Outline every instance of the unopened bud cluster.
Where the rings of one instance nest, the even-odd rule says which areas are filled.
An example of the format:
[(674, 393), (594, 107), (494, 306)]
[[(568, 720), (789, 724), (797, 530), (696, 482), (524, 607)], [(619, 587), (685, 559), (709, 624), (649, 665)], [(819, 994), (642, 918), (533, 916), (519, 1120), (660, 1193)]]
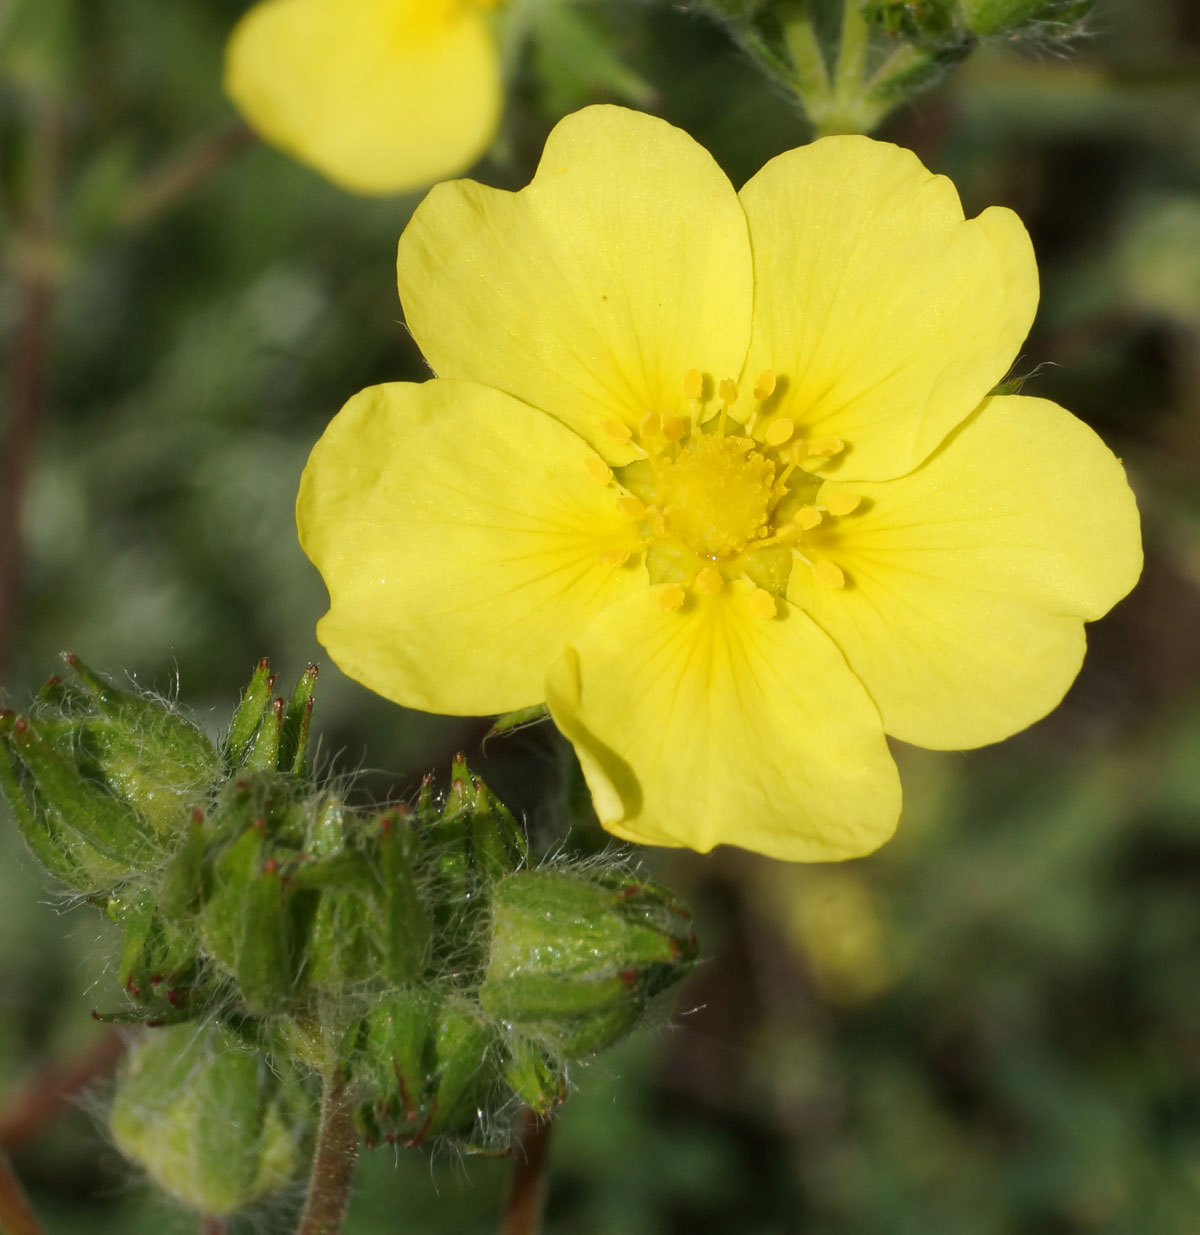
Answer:
[(794, 95), (819, 134), (871, 132), (894, 107), (937, 84), (984, 39), (999, 38), (1037, 45), (1065, 43), (1081, 33), (1095, 0), (835, 0), (701, 0), (771, 77)]
[[(125, 1002), (102, 1017), (159, 1025), (134, 1048), (114, 1104), (112, 1129), (122, 1147), (173, 1193), (208, 1214), (228, 1213), (279, 1186), (302, 1167), (312, 1120), (309, 1076), (334, 1077), (354, 1095), (363, 1139), (417, 1144), (436, 1136), (474, 1152), (504, 1149), (512, 1115), (523, 1102), (544, 1115), (566, 1095), (568, 1065), (621, 1039), (642, 1019), (648, 1000), (686, 974), (697, 953), (688, 913), (667, 891), (638, 879), (618, 862), (557, 863), (532, 869), (522, 827), (458, 757), (447, 795), (436, 795), (429, 777), (412, 807), (363, 810), (308, 775), (306, 754), (316, 670), (305, 673), (289, 699), (276, 698), (269, 664), (260, 662), (219, 749), (186, 717), (154, 696), (118, 689), (69, 656), (73, 682), (49, 681), (31, 717), (0, 712), (0, 787), (33, 854), (59, 879), (104, 911), (121, 930), (118, 976)], [(216, 1171), (202, 1164), (224, 1159), (238, 1166)]]

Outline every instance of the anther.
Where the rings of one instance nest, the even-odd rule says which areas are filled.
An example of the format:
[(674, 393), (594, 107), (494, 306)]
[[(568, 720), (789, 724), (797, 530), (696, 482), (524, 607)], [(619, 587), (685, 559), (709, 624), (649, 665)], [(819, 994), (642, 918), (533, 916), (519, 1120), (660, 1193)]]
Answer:
[(668, 441), (677, 442), (682, 439), (686, 431), (686, 422), (681, 417), (671, 414), (662, 417), (661, 424), (661, 430), (663, 435)]
[(765, 401), (774, 392), (776, 385), (776, 376), (773, 370), (767, 368), (758, 376), (753, 387), (753, 395), (756, 400)]
[(719, 395), (724, 404), (728, 407), (737, 402), (738, 394), (737, 384), (732, 379), (726, 378), (720, 382), (718, 390)]
[(827, 560), (817, 560), (811, 564), (812, 573), (817, 582), (831, 589), (842, 589), (845, 584), (845, 576), (841, 569), (833, 563)]
[(622, 514), (631, 519), (640, 519), (646, 512), (646, 508), (643, 502), (635, 496), (627, 495), (618, 499), (617, 505)]
[(612, 470), (599, 456), (593, 455), (586, 458), (585, 465), (589, 475), (597, 484), (606, 485), (612, 482), (613, 476)]
[(618, 547), (612, 547), (597, 553), (597, 561), (602, 565), (616, 568), (625, 564), (630, 556), (630, 549)]
[(859, 495), (847, 492), (834, 493), (828, 500), (827, 507), (830, 514), (836, 516), (848, 515), (858, 508), (861, 503), (862, 499)]
[(795, 427), (793, 420), (786, 417), (782, 417), (773, 421), (767, 428), (764, 435), (764, 442), (771, 447), (777, 447), (783, 445), (792, 437)]
[(724, 579), (720, 572), (711, 567), (706, 567), (699, 572), (695, 581), (695, 587), (698, 593), (707, 596), (714, 596), (720, 592), (724, 585)]
[(751, 610), (756, 617), (766, 620), (776, 617), (778, 612), (776, 599), (772, 594), (761, 588), (756, 588), (752, 593), (749, 599)]
[(703, 375), (699, 369), (693, 368), (684, 375), (682, 386), (684, 399), (695, 401), (700, 399), (703, 391)]
[(810, 456), (817, 457), (831, 457), (840, 453), (845, 449), (844, 443), (841, 439), (834, 437), (815, 439), (808, 444), (807, 451)]
[(656, 598), (658, 606), (666, 613), (670, 613), (678, 611), (684, 603), (685, 594), (682, 588), (675, 584), (665, 584), (658, 590)]
[(630, 441), (633, 436), (633, 430), (626, 424), (613, 418), (603, 422), (601, 426), (606, 435), (616, 442), (624, 443)]
[(793, 517), (796, 524), (806, 531), (811, 530), (816, 527), (822, 522), (823, 516), (822, 511), (814, 506), (805, 506), (796, 511)]

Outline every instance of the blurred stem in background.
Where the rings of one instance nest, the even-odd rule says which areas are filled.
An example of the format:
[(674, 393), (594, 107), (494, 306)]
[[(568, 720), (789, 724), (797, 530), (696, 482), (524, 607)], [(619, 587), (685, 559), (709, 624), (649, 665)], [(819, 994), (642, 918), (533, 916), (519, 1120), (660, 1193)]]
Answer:
[[(17, 213), (18, 223), (13, 244), (16, 279), (17, 318), (9, 348), (8, 413), (0, 465), (0, 678), (10, 664), (20, 605), (22, 565), (22, 510), (39, 436), (48, 413), (49, 367), (55, 297), (63, 279), (56, 223), (60, 208), (64, 122), (63, 107), (53, 96), (35, 96), (29, 99), (29, 161), (27, 200)], [(246, 126), (236, 121), (199, 138), (133, 183), (112, 219), (112, 236), (145, 226), (183, 202), (257, 140)]]
[(129, 1030), (108, 1029), (78, 1055), (38, 1071), (9, 1100), (4, 1111), (0, 1113), (0, 1153), (24, 1144), (39, 1132), (75, 1100), (77, 1096), (96, 1080), (111, 1073), (125, 1053), (130, 1037)]
[(6, 1156), (0, 1153), (0, 1230), (6, 1235), (42, 1235), (42, 1228), (34, 1214), (20, 1185), (10, 1167)]
[(26, 199), (19, 213), (13, 248), (16, 288), (16, 322), (9, 348), (8, 408), (0, 466), (0, 677), (5, 673), (12, 651), (21, 578), (21, 512), (46, 401), (47, 369), (51, 316), (56, 278), (53, 248), (59, 189), (63, 116), (57, 99), (47, 95), (29, 99), (29, 137)]

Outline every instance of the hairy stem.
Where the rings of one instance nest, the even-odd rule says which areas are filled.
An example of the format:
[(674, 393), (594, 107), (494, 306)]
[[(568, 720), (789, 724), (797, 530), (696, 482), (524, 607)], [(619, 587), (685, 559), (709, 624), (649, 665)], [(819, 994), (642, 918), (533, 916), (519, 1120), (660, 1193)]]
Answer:
[(510, 1190), (499, 1235), (539, 1235), (549, 1174), (549, 1147), (552, 1124), (527, 1108), (522, 1114), (517, 1143), (514, 1152), (514, 1167)]
[(342, 1077), (333, 1075), (326, 1080), (312, 1171), (304, 1208), (296, 1235), (338, 1235), (343, 1227), (358, 1155), (359, 1142), (352, 1115), (353, 1108)]
[(6, 1157), (0, 1153), (0, 1231), (7, 1235), (44, 1235), (43, 1228), (37, 1219)]
[(22, 1086), (0, 1115), (0, 1151), (23, 1143), (35, 1135), (67, 1106), (75, 1096), (93, 1081), (111, 1072), (126, 1050), (128, 1035), (117, 1030), (109, 1030), (91, 1044), (84, 1052), (67, 1060), (57, 1061), (37, 1073)]

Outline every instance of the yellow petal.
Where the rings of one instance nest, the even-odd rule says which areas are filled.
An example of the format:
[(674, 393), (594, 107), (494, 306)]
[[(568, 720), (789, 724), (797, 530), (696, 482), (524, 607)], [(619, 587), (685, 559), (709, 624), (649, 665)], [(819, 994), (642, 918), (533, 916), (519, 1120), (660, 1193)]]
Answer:
[(754, 611), (754, 589), (740, 581), (671, 613), (658, 604), (654, 587), (607, 610), (574, 639), (547, 676), (547, 697), (555, 722), (575, 746), (602, 824), (621, 837), (645, 843), (687, 846), (704, 852), (724, 842), (789, 860), (835, 860), (870, 852), (892, 835), (900, 807), (899, 782), (874, 705), (828, 638), (802, 613), (784, 604), (778, 618), (766, 619)]
[(302, 545), (325, 579), (332, 605), (318, 627), (318, 638), (345, 673), (389, 699), (420, 709), (455, 714), (487, 714), (511, 710), (541, 701), (546, 668), (590, 617), (646, 582), (642, 568), (601, 563), (605, 550), (636, 544), (636, 528), (616, 510), (617, 489), (599, 487), (588, 473), (592, 450), (562, 425), (501, 393), (468, 383), (437, 381), (372, 387), (349, 400), (315, 447), (302, 479), (296, 511)]
[(1032, 322), (1039, 293), (1030, 239), (1019, 219), (1008, 209), (992, 208), (966, 222), (953, 184), (928, 172), (910, 151), (856, 135), (826, 138), (773, 159), (741, 190), (754, 248), (756, 289), (754, 335), (744, 373), (753, 374), (770, 367), (778, 376), (778, 389), (768, 412), (789, 417), (811, 438), (838, 437), (847, 445), (837, 464), (839, 478), (887, 479), (908, 472), (938, 446), (950, 430), (965, 419), (1009, 369)]
[[(1052, 402), (1024, 397), (994, 397), (918, 471), (892, 482), (854, 484), (863, 502), (850, 514), (807, 535), (801, 545), (807, 555), (831, 559), (845, 571), (847, 586), (835, 591), (821, 585), (804, 566), (794, 569), (788, 595), (831, 635), (876, 700), (889, 734), (923, 746), (957, 750), (996, 741), (1029, 725), (1057, 705), (1079, 670), (1085, 648), (1083, 621), (1098, 618), (1133, 587), (1141, 568), (1139, 522), (1134, 500), (1117, 459), (1088, 427)], [(828, 501), (839, 489), (833, 481), (824, 486), (817, 501)]]
[(745, 219), (732, 186), (707, 152), (683, 132), (656, 118), (612, 106), (597, 106), (570, 115), (552, 130), (532, 184), (515, 195), (463, 181), (435, 186), (415, 214), (399, 243), (398, 280), (407, 323), (434, 371), (444, 377), (469, 378), (506, 391), (550, 413), (591, 442), (612, 463), (626, 463), (636, 454), (604, 428), (605, 423), (636, 427), (649, 412), (677, 411), (685, 374), (698, 367), (720, 379), (740, 372), (748, 340), (752, 298), (751, 263)]
[(497, 52), (484, 18), (470, 6), (431, 0), (266, 0), (250, 9), (237, 25), (226, 49), (225, 91), (260, 136), (346, 188), (363, 193), (394, 193), (422, 186), (471, 166), (490, 142), (498, 122), (502, 96)]

